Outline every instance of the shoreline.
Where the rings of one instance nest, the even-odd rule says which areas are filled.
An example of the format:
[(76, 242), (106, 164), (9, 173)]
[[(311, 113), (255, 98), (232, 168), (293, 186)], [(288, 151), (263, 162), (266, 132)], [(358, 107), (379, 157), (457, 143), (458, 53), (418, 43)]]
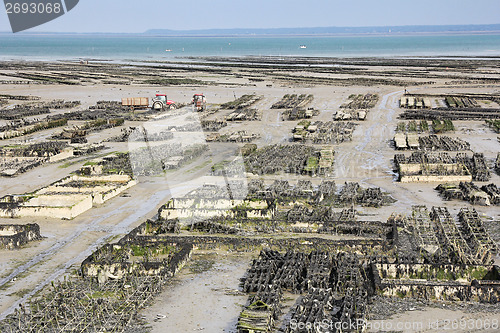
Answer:
[(289, 62), (322, 60), (343, 61), (382, 60), (387, 59), (388, 61), (393, 60), (456, 60), (499, 61), (500, 55), (475, 54), (463, 55), (458, 55), (430, 54), (428, 55), (373, 55), (369, 56), (365, 55), (354, 56), (350, 55), (335, 56), (319, 55), (216, 55), (194, 56), (180, 56), (166, 57), (163, 59), (155, 59), (153, 56), (145, 58), (132, 58), (126, 57), (122, 58), (96, 57), (37, 57), (7, 56), (0, 55), (0, 64), (4, 64), (24, 62), (29, 63), (58, 63), (88, 61), (90, 63), (96, 63), (126, 65), (131, 64), (137, 65), (146, 64), (171, 64), (191, 62), (195, 63), (207, 60), (220, 61), (229, 61), (230, 59), (247, 60), (252, 61), (273, 60), (285, 63)]

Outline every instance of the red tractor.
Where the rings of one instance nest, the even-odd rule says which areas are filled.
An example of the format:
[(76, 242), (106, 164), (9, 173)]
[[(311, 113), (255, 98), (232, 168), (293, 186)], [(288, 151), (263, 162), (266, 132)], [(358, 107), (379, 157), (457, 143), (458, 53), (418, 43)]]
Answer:
[(176, 109), (176, 105), (174, 101), (170, 100), (168, 100), (166, 94), (156, 94), (156, 95), (152, 100), (152, 109), (157, 110), (165, 110)]
[(196, 111), (204, 111), (206, 107), (206, 99), (204, 95), (202, 94), (194, 94), (193, 97), (192, 104), (193, 104)]

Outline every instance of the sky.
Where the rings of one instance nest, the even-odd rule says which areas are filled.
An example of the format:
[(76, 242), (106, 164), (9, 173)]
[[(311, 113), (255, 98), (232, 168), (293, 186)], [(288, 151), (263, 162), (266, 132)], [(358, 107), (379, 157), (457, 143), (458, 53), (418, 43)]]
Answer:
[[(71, 32), (86, 33), (90, 32), (139, 33), (151, 29), (189, 30), (221, 28), (275, 28), (298, 27), (327, 27), (332, 26), (343, 27), (376, 26), (488, 24), (500, 24), (500, 0), (330, 0), (184, 0), (180, 1), (150, 0), (80, 0), (77, 6), (66, 14), (54, 20), (29, 30), (33, 32)], [(0, 31), (11, 31), (5, 9), (0, 9)]]

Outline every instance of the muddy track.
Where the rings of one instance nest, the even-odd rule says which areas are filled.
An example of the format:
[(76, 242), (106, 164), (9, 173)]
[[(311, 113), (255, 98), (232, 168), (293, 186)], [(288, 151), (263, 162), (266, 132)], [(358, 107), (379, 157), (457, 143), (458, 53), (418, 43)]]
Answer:
[[(382, 177), (387, 177), (392, 171), (392, 169), (380, 153), (380, 151), (386, 149), (387, 143), (392, 137), (393, 133), (393, 125), (396, 105), (393, 97), (403, 91), (396, 91), (383, 96), (381, 100), (380, 105), (370, 112), (369, 118), (374, 119), (385, 119), (385, 123), (381, 123), (372, 121), (361, 123), (354, 132), (354, 140), (360, 143), (353, 147), (340, 146), (336, 151), (336, 173), (337, 178), (356, 177), (363, 177), (364, 182), (370, 179)], [(355, 165), (363, 170), (355, 170), (350, 168), (349, 165)]]

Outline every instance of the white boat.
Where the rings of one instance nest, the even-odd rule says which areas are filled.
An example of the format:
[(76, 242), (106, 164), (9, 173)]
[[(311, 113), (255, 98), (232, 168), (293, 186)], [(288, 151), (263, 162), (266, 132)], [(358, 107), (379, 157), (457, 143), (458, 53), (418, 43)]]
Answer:
[(173, 50), (169, 49), (166, 49), (165, 52), (171, 52)]
[(299, 48), (301, 49), (305, 49), (308, 47), (305, 45), (300, 45)]

